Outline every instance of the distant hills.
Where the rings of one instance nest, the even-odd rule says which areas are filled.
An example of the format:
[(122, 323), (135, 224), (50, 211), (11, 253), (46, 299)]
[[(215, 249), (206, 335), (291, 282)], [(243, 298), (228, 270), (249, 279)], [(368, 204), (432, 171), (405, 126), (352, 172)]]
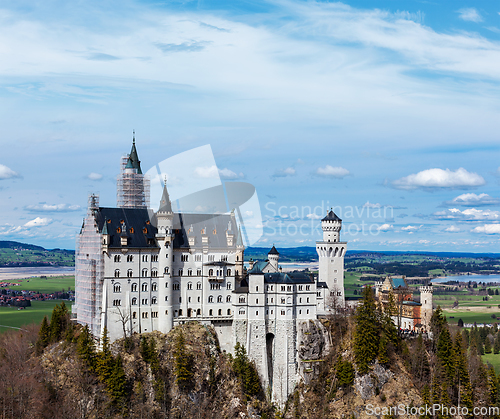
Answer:
[(40, 246), (33, 245), (12, 241), (0, 241), (0, 267), (22, 267), (45, 266), (74, 266), (75, 252), (72, 250), (54, 249), (48, 250)]

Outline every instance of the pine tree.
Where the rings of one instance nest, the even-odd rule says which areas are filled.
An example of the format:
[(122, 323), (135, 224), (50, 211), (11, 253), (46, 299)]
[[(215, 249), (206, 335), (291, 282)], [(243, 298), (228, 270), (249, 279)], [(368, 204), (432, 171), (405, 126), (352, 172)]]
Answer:
[(455, 370), (455, 376), (453, 382), (456, 388), (456, 393), (460, 403), (465, 406), (472, 412), (473, 406), (473, 397), (469, 373), (465, 346), (463, 338), (461, 334), (457, 333), (455, 337), (454, 347), (453, 349), (455, 361), (454, 372)]
[(492, 347), (491, 342), (489, 336), (487, 338), (486, 336), (484, 348), (486, 354), (488, 354), (492, 353)]
[(441, 362), (444, 368), (446, 374), (449, 379), (453, 379), (454, 369), (454, 362), (455, 364), (453, 349), (453, 345), (449, 331), (447, 327), (443, 327), (439, 336), (437, 344), (437, 357)]
[(387, 345), (387, 340), (385, 336), (385, 334), (382, 334), (379, 341), (378, 356), (377, 355), (379, 364), (384, 365), (384, 366), (389, 364), (390, 360), (388, 356)]
[(38, 338), (35, 345), (37, 355), (41, 353), (45, 347), (47, 347), (50, 341), (50, 329), (47, 318), (45, 315), (44, 317), (39, 331)]
[(77, 340), (77, 352), (79, 356), (84, 362), (89, 370), (93, 371), (95, 366), (95, 361), (96, 355), (94, 341), (89, 329), (86, 324)]
[(247, 362), (245, 367), (244, 382), (245, 392), (248, 396), (253, 397), (258, 396), (261, 391), (260, 379), (258, 375), (257, 370), (253, 362)]
[(356, 323), (354, 335), (354, 355), (359, 374), (366, 374), (370, 369), (369, 365), (375, 360), (378, 354), (379, 346), (379, 341), (376, 318), (377, 312), (372, 290), (372, 287), (366, 287), (363, 291), (363, 300), (357, 309), (355, 319)]
[(496, 405), (497, 401), (498, 393), (498, 381), (493, 367), (489, 367), (487, 371), (487, 388), (489, 399), (489, 405), (492, 406)]
[(193, 375), (191, 357), (186, 354), (185, 339), (183, 333), (179, 332), (176, 339), (174, 354), (174, 370), (176, 378), (175, 380), (180, 389), (184, 390), (188, 390), (192, 385), (192, 379)]
[(500, 333), (497, 333), (495, 337), (493, 351), (494, 354), (499, 354), (500, 352)]
[[(422, 405), (424, 408), (424, 412), (427, 412), (427, 407), (432, 405), (431, 404), (431, 397), (429, 388), (428, 384), (425, 384), (423, 388), (421, 393), (422, 399)], [(426, 414), (420, 416), (420, 419), (430, 419), (430, 417)]]
[(343, 388), (352, 385), (354, 381), (355, 375), (355, 371), (351, 362), (343, 360), (341, 356), (340, 356), (336, 363), (335, 367), (336, 373), (337, 382), (337, 386)]
[(462, 319), (461, 318), (459, 319), (457, 324), (459, 328), (463, 328), (464, 327), (464, 323)]
[(105, 383), (107, 383), (113, 371), (115, 362), (110, 350), (109, 345), (109, 340), (107, 328), (105, 327), (103, 332), (102, 343), (102, 350), (98, 354), (96, 358), (95, 369), (101, 380)]
[(118, 355), (117, 359), (112, 361), (111, 373), (107, 380), (106, 385), (107, 391), (116, 406), (124, 403), (127, 397), (127, 384), (126, 375), (123, 368), (123, 364), (122, 359), (120, 355)]

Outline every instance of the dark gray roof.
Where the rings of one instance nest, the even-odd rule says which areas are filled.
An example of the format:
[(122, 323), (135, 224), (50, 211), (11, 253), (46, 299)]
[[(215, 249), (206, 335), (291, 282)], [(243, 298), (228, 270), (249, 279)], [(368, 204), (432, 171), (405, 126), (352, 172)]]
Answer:
[(140, 164), (140, 160), (139, 160), (137, 151), (135, 145), (135, 132), (134, 135), (133, 143), (131, 151), (129, 158), (127, 162), (126, 168), (132, 168), (137, 169), (137, 173), (142, 174), (142, 172)]
[(328, 288), (328, 287), (326, 283), (327, 282), (318, 282), (317, 285), (318, 288)]
[(323, 218), (322, 221), (343, 221), (332, 211), (334, 210), (330, 210), (327, 214), (326, 217)]
[(272, 254), (273, 255), (279, 255), (279, 253), (275, 247), (274, 244), (272, 248), (268, 253), (268, 255)]
[(165, 183), (162, 196), (160, 203), (159, 210), (157, 211), (168, 212), (172, 212), (172, 207), (168, 192), (166, 183)]
[(95, 215), (99, 231), (103, 231), (105, 221), (106, 223), (106, 228), (110, 237), (109, 247), (121, 248), (121, 235), (123, 231), (123, 224), (126, 228), (126, 235), (128, 239), (127, 248), (153, 248), (157, 247), (155, 236), (157, 231), (150, 221), (150, 217), (147, 209), (139, 208), (105, 208), (101, 207), (96, 211)]
[(210, 214), (174, 213), (173, 226), (175, 235), (174, 242), (174, 248), (190, 248), (188, 237), (195, 237), (195, 247), (203, 247), (202, 238), (205, 234), (208, 238), (208, 247), (225, 249), (227, 248), (236, 249), (236, 240), (233, 240), (233, 246), (227, 246), (226, 230), (237, 231), (236, 219), (232, 214)]
[(305, 283), (309, 284), (314, 282), (311, 276), (303, 272), (294, 271), (292, 272), (282, 273), (284, 272), (266, 273), (264, 275), (264, 283), (284, 283), (288, 284)]
[(248, 273), (262, 273), (262, 270), (268, 265), (268, 261), (259, 261), (255, 262), (252, 268), (252, 269), (249, 270)]

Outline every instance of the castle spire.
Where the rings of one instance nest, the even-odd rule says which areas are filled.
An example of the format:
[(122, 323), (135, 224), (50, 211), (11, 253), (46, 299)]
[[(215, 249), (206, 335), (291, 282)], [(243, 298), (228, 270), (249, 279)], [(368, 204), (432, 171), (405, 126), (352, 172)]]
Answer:
[(126, 169), (136, 169), (138, 174), (142, 174), (142, 172), (139, 159), (135, 144), (135, 129), (133, 132), (133, 142), (131, 151), (127, 162)]
[(159, 212), (172, 212), (172, 207), (167, 188), (167, 186), (166, 177), (165, 179), (162, 197), (160, 203)]

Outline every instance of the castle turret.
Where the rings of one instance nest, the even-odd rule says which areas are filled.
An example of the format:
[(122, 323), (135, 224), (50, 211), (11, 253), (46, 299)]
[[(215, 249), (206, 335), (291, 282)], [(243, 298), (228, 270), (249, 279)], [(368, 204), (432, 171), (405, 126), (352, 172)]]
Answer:
[(323, 240), (316, 243), (316, 248), (319, 258), (319, 271), (318, 282), (325, 282), (328, 288), (328, 295), (325, 296), (325, 310), (334, 311), (345, 307), (344, 278), (344, 259), (346, 248), (346, 242), (340, 242), (340, 233), (342, 225), (342, 221), (331, 209), (322, 220)]
[(421, 323), (428, 332), (430, 328), (430, 322), (433, 312), (433, 287), (430, 283), (429, 285), (419, 287), (420, 294), (421, 312)]
[(270, 264), (274, 269), (277, 273), (278, 269), (279, 257), (279, 253), (275, 247), (274, 244), (272, 248), (269, 252), (268, 255), (268, 259)]
[(156, 214), (157, 222), (157, 239), (160, 247), (159, 258), (159, 276), (163, 276), (163, 280), (159, 287), (159, 310), (161, 314), (159, 317), (159, 330), (164, 333), (168, 333), (173, 327), (173, 285), (171, 280), (173, 261), (173, 241), (174, 237), (173, 230), (173, 218), (174, 216), (166, 184), (165, 182), (163, 193), (158, 211)]

